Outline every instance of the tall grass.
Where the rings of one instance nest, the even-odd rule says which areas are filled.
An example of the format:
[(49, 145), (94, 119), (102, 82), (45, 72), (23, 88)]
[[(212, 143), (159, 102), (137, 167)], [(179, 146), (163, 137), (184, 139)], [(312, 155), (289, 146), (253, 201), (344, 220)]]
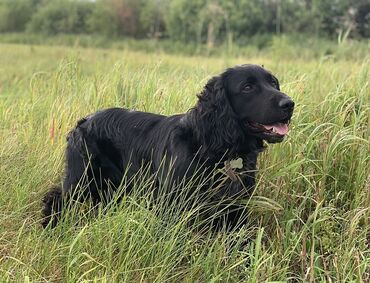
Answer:
[[(143, 53), (126, 50), (103, 50), (2, 44), (0, 48), (0, 158), (0, 280), (19, 282), (78, 282), (82, 281), (103, 282), (262, 282), (267, 281), (368, 282), (370, 278), (369, 216), (370, 198), (370, 150), (369, 57), (359, 61), (327, 57), (321, 60), (282, 59), (277, 51), (251, 58), (238, 57), (205, 58)], [(270, 145), (259, 161), (259, 172), (254, 197), (248, 203), (250, 220), (248, 226), (238, 232), (213, 234), (198, 231), (196, 222), (193, 227), (186, 224), (190, 214), (198, 212), (196, 207), (184, 212), (163, 202), (152, 208), (148, 198), (131, 195), (92, 216), (88, 208), (68, 212), (63, 222), (54, 230), (40, 228), (40, 199), (50, 185), (60, 182), (63, 168), (65, 136), (79, 118), (104, 107), (119, 106), (166, 114), (184, 112), (195, 103), (195, 97), (210, 76), (221, 72), (225, 67), (247, 62), (262, 64), (273, 71), (282, 82), (282, 89), (295, 100), (297, 105), (289, 137), (282, 144)], [(143, 182), (136, 185), (143, 191), (148, 184)]]

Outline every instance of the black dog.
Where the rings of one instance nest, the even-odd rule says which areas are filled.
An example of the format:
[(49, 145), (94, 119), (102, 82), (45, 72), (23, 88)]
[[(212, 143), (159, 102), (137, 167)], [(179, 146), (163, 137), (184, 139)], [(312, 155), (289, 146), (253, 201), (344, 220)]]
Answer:
[[(215, 203), (220, 200), (233, 200), (248, 197), (255, 183), (255, 173), (258, 153), (264, 149), (263, 140), (272, 143), (281, 142), (288, 131), (288, 125), (293, 112), (294, 103), (288, 96), (281, 92), (277, 78), (259, 65), (241, 65), (227, 70), (220, 75), (209, 80), (204, 89), (198, 96), (199, 100), (196, 106), (184, 114), (168, 116), (116, 108), (100, 111), (79, 121), (77, 125), (69, 134), (67, 140), (65, 177), (62, 188), (51, 189), (44, 198), (44, 215), (43, 226), (55, 226), (58, 220), (65, 201), (73, 195), (80, 201), (90, 199), (96, 204), (109, 200), (116, 188), (120, 186), (124, 174), (126, 178), (134, 177), (146, 164), (149, 171), (156, 179), (157, 185), (161, 185), (164, 176), (171, 175), (171, 188), (175, 184), (193, 177), (200, 172), (204, 175), (219, 169), (227, 174), (218, 173), (213, 175), (212, 181), (202, 186), (205, 193), (217, 187), (217, 192), (208, 197)], [(242, 213), (242, 208), (232, 204), (226, 211), (226, 224), (231, 227), (238, 222)], [(239, 159), (240, 165), (232, 168), (229, 161)], [(126, 193), (133, 188), (127, 185)]]

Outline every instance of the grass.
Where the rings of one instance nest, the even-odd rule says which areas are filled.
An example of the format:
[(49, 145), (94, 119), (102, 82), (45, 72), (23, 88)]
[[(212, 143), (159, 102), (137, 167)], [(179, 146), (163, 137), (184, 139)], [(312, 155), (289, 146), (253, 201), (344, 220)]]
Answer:
[[(211, 58), (136, 52), (129, 49), (117, 50), (0, 44), (0, 71), (0, 282), (272, 282), (368, 282), (370, 278), (370, 179), (369, 175), (370, 161), (370, 105), (369, 100), (370, 58), (350, 59), (338, 56), (315, 59), (284, 56), (284, 48), (247, 57), (240, 56)], [(247, 62), (262, 64), (274, 72), (281, 81), (283, 91), (294, 98), (297, 106), (290, 135), (286, 141), (277, 145), (270, 145), (259, 161), (258, 183), (250, 207), (250, 225), (241, 231), (214, 236), (201, 234), (185, 224), (189, 214), (180, 212), (174, 207), (148, 209), (147, 200), (131, 196), (92, 217), (83, 217), (74, 225), (76, 215), (72, 210), (64, 222), (53, 231), (40, 229), (40, 199), (49, 186), (60, 181), (63, 168), (63, 153), (66, 135), (79, 118), (104, 107), (121, 106), (165, 114), (184, 112), (195, 103), (195, 97), (210, 76), (221, 72), (225, 67)], [(236, 243), (247, 240), (248, 244), (241, 250)], [(146, 183), (137, 185), (145, 190)]]
[(306, 34), (293, 34), (277, 36), (272, 34), (258, 34), (252, 37), (240, 38), (234, 41), (222, 42), (217, 42), (213, 48), (209, 48), (206, 44), (199, 45), (192, 42), (178, 42), (167, 39), (137, 39), (117, 37), (115, 38), (100, 35), (86, 34), (59, 34), (46, 37), (42, 34), (22, 33), (0, 33), (0, 42), (4, 43), (36, 45), (61, 46), (69, 46), (83, 48), (96, 48), (126, 50), (134, 50), (144, 52), (159, 52), (177, 55), (191, 55), (219, 57), (222, 56), (234, 57), (243, 56), (247, 58), (261, 56), (273, 56), (282, 59), (305, 59), (309, 60), (313, 59), (320, 60), (324, 58), (352, 60), (361, 60), (369, 54), (369, 42), (365, 40), (361, 41), (346, 38), (338, 37), (337, 42), (331, 41), (327, 39), (310, 36)]

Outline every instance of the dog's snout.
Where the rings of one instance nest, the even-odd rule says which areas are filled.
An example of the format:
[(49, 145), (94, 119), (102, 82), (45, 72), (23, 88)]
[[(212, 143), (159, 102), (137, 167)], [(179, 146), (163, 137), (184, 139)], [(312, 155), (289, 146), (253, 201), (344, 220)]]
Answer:
[(280, 100), (278, 104), (280, 108), (281, 108), (286, 111), (292, 111), (294, 107), (294, 101), (289, 98), (284, 98)]

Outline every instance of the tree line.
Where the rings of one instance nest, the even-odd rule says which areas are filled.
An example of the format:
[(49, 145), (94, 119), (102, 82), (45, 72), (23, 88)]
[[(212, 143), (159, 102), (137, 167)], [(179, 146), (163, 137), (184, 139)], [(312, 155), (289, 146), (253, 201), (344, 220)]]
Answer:
[(320, 37), (335, 38), (339, 36), (347, 36), (355, 38), (370, 38), (370, 0), (194, 0), (0, 0), (0, 32), (28, 32), (52, 35), (61, 33), (68, 34), (99, 34), (111, 37), (127, 36), (135, 38), (169, 38), (177, 41), (213, 44), (230, 40), (247, 44), (249, 38), (256, 35), (289, 34), (307, 34)]

